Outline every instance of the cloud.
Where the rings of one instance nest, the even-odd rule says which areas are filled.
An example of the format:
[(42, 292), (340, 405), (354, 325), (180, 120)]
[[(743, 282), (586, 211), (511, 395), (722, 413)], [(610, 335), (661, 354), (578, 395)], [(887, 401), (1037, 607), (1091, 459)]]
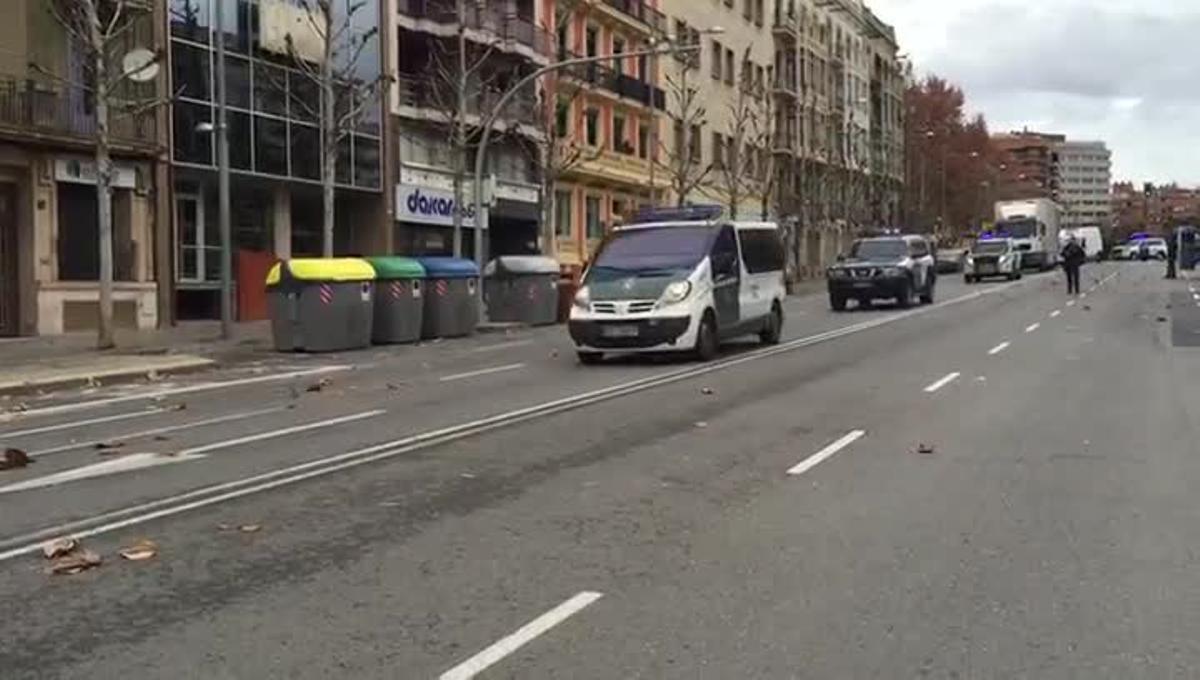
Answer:
[(963, 86), (971, 109), (985, 113), (994, 129), (1031, 128), (1106, 141), (1114, 151), (1114, 175), (1134, 179), (1200, 183), (1200, 173), (1185, 150), (1200, 148), (1200, 62), (1190, 57), (1196, 34), (1200, 36), (1200, 3), (1171, 0), (1106, 0), (1097, 3), (1078, 0), (962, 0), (951, 10), (940, 0), (874, 0), (871, 4), (885, 21), (896, 23), (902, 49), (912, 54), (920, 73), (936, 73)]

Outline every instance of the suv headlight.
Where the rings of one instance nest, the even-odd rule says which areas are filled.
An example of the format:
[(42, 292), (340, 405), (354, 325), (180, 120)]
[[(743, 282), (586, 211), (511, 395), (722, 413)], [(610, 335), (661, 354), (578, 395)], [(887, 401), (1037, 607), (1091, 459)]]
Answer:
[(964, 260), (965, 266), (970, 267), (974, 267), (974, 259), (972, 255), (967, 255)]
[(683, 301), (689, 296), (693, 286), (689, 280), (671, 282), (665, 289), (660, 299), (660, 303), (666, 305), (675, 304)]
[(901, 267), (886, 267), (881, 270), (882, 275), (886, 277), (897, 277), (903, 275), (904, 271)]
[(590, 306), (590, 289), (586, 286), (580, 287), (574, 297), (573, 302), (576, 307), (584, 310), (588, 310)]
[(827, 277), (833, 279), (842, 279), (847, 277), (848, 273), (846, 269), (840, 268), (834, 267), (836, 268), (830, 268), (827, 272)]

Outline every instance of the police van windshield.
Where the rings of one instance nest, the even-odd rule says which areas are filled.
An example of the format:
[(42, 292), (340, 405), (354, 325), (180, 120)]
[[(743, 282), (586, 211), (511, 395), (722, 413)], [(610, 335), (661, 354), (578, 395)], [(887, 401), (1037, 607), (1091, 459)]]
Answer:
[(974, 244), (972, 251), (977, 254), (986, 254), (990, 255), (997, 254), (1005, 254), (1008, 250), (1008, 244), (1004, 241), (979, 241)]
[(596, 257), (588, 272), (588, 282), (595, 282), (626, 278), (631, 276), (648, 277), (673, 277), (693, 270), (708, 253), (716, 227), (705, 225), (692, 227), (656, 227), (622, 230), (612, 234)]

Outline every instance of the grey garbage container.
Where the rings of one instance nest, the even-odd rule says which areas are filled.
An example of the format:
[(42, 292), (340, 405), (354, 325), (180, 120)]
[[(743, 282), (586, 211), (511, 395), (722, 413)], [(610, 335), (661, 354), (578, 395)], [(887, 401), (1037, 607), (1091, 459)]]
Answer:
[(294, 259), (277, 263), (270, 271), (267, 278), (268, 301), (275, 347), (279, 351), (327, 352), (360, 348), (371, 345), (374, 270), (365, 260), (353, 258), (331, 258), (327, 259)]
[(473, 261), (460, 258), (446, 257), (420, 257), (416, 260), (424, 267), (426, 274), (424, 294), (424, 313), (421, 338), (425, 339), (471, 335), (475, 330), (479, 320), (479, 270)]
[(491, 261), (484, 270), (484, 296), (489, 320), (495, 322), (512, 322), (545, 325), (557, 323), (559, 265), (555, 259), (541, 256), (501, 256)]
[(372, 339), (375, 344), (411, 343), (420, 340), (423, 316), (423, 281), (426, 269), (412, 257), (367, 257), (376, 274)]

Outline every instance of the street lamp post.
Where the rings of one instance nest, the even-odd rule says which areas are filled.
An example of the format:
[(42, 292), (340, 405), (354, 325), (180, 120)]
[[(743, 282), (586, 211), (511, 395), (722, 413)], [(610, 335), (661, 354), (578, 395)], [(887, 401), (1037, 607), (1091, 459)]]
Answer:
[[(483, 186), (484, 162), (493, 127), (511, 99), (523, 88), (546, 74), (571, 67), (634, 57), (687, 53), (701, 50), (700, 44), (681, 46), (675, 46), (669, 40), (667, 48), (658, 47), (614, 54), (575, 58), (553, 63), (537, 69), (514, 84), (501, 96), (481, 124), (482, 132), (475, 158), (473, 200), (475, 213), (474, 250), (476, 263), (481, 271), (485, 263), (483, 259), (483, 233), (487, 230), (490, 216), (483, 209)], [(715, 27), (701, 33), (706, 34), (720, 33), (723, 29)]]
[(221, 286), (220, 293), (221, 338), (227, 340), (232, 337), (232, 248), (230, 218), (230, 172), (227, 113), (224, 6), (226, 0), (218, 0), (215, 4), (214, 22), (216, 26), (215, 38), (217, 118), (215, 128), (217, 148), (218, 182), (218, 215), (221, 246), (220, 263)]

